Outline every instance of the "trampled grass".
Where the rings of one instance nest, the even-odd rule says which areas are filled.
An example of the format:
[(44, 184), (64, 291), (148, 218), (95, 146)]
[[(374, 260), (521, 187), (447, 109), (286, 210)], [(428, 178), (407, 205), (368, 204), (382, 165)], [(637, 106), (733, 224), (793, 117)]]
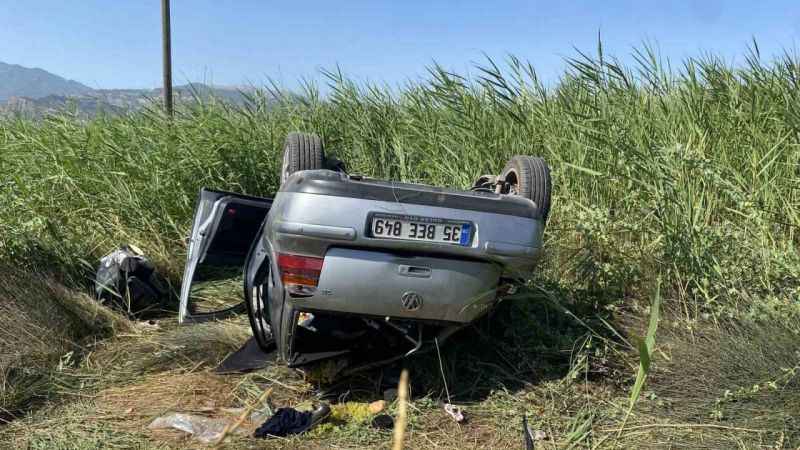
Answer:
[[(87, 121), (62, 113), (37, 121), (11, 117), (0, 121), (0, 257), (10, 266), (0, 304), (30, 325), (2, 337), (3, 409), (27, 416), (0, 430), (0, 437), (33, 447), (92, 448), (94, 442), (157, 448), (182, 445), (124, 427), (125, 418), (109, 419), (97, 403), (107, 389), (137, 384), (167, 371), (203, 372), (236, 346), (234, 337), (247, 335), (246, 325), (222, 324), (195, 331), (175, 331), (168, 324), (156, 332), (71, 332), (44, 337), (59, 345), (30, 342), (30, 351), (42, 356), (39, 372), (20, 367), (20, 333), (51, 325), (51, 313), (41, 314), (54, 284), (76, 299), (88, 283), (96, 259), (119, 243), (132, 242), (150, 255), (175, 286), (179, 281), (193, 206), (200, 186), (261, 195), (274, 194), (283, 140), (288, 131), (301, 130), (322, 134), (329, 152), (346, 161), (349, 171), (390, 179), (466, 188), (480, 174), (497, 173), (513, 154), (543, 155), (552, 166), (555, 194), (546, 236), (547, 255), (528, 289), (504, 306), (493, 320), (459, 334), (444, 350), (449, 387), (475, 416), (468, 426), (447, 423), (437, 405), (442, 390), (437, 363), (425, 355), (413, 360), (410, 442), (417, 447), (502, 447), (521, 443), (521, 413), (549, 435), (544, 448), (697, 446), (710, 448), (800, 445), (800, 356), (797, 352), (800, 309), (800, 61), (792, 53), (766, 62), (755, 46), (736, 68), (711, 55), (670, 66), (647, 47), (635, 52), (635, 65), (625, 67), (601, 51), (569, 60), (561, 81), (545, 87), (529, 64), (512, 57), (501, 65), (489, 60), (469, 79), (432, 66), (429, 79), (396, 89), (357, 84), (335, 71), (327, 73), (326, 95), (310, 84), (300, 94), (269, 87), (240, 107), (214, 102), (182, 104), (170, 121), (156, 107), (121, 117), (103, 116)], [(638, 366), (635, 336), (644, 335), (657, 278), (661, 278), (661, 321), (646, 383), (625, 427), (621, 429)], [(311, 445), (385, 446), (389, 437), (360, 424), (345, 424), (311, 435)], [(292, 373), (250, 375), (231, 388), (238, 406), (257, 398), (260, 386), (301, 383)], [(311, 391), (300, 387), (284, 400), (287, 404), (309, 398)], [(193, 333), (191, 350), (174, 340), (186, 333)], [(19, 292), (37, 292), (41, 302), (25, 302)], [(77, 358), (57, 364), (71, 350)], [(290, 448), (302, 441), (276, 443)]]

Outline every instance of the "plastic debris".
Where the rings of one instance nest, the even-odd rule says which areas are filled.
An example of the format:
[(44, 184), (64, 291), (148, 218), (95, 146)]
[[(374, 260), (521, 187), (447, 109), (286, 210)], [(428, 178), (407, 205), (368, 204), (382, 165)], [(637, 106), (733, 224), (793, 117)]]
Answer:
[(164, 309), (171, 300), (165, 279), (155, 271), (155, 266), (136, 246), (124, 245), (100, 259), (100, 263), (95, 276), (95, 291), (96, 299), (106, 305), (122, 311), (132, 318), (153, 309)]
[(311, 331), (317, 332), (317, 330), (312, 324), (314, 320), (314, 315), (310, 313), (302, 312), (298, 314), (297, 325), (305, 328)]
[(545, 440), (549, 437), (547, 435), (543, 430), (538, 430), (532, 431), (528, 423), (526, 414), (523, 417), (523, 429), (524, 441), (526, 446), (526, 450), (534, 450), (536, 441), (540, 441)]
[(444, 408), (445, 412), (458, 423), (464, 423), (465, 417), (461, 408), (450, 403), (445, 403)]
[(211, 443), (217, 441), (222, 434), (228, 424), (226, 420), (220, 419), (216, 419), (194, 415), (178, 413), (173, 413), (155, 419), (148, 425), (148, 429), (155, 430), (173, 428), (193, 435), (194, 438), (203, 443)]
[(269, 403), (265, 403), (261, 408), (255, 410), (250, 414), (249, 419), (251, 422), (258, 423), (262, 423), (268, 419), (268, 418), (274, 414), (274, 412)]
[(435, 338), (434, 341), (436, 348), (440, 371), (445, 390), (447, 401), (444, 405), (444, 410), (455, 422), (460, 423), (464, 422), (465, 418), (461, 408), (452, 404), (446, 377), (444, 372), (444, 368), (437, 338)]
[(273, 388), (270, 387), (261, 394), (256, 402), (243, 409), (236, 422), (228, 426), (224, 429), (216, 442), (217, 446), (221, 445), (227, 435), (237, 430), (240, 425), (244, 422), (249, 414), (260, 404), (264, 403), (272, 393)]

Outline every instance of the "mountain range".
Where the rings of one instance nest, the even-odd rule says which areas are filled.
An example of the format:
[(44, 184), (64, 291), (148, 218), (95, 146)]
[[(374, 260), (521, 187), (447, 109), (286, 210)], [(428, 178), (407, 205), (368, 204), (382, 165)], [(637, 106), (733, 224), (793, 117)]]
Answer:
[[(0, 62), (0, 113), (17, 113), (36, 116), (64, 109), (72, 109), (83, 115), (91, 116), (101, 111), (114, 114), (139, 109), (155, 98), (162, 96), (162, 89), (93, 89), (79, 82), (67, 79), (39, 68), (29, 68), (18, 65)], [(242, 88), (212, 86), (200, 83), (193, 83), (173, 87), (174, 98), (178, 102), (198, 97), (205, 98), (212, 97), (234, 103), (240, 103), (244, 100)]]
[(76, 81), (69, 80), (38, 68), (27, 68), (22, 66), (0, 62), (0, 102), (4, 102), (13, 97), (41, 98), (50, 95), (79, 96), (87, 94), (94, 90)]

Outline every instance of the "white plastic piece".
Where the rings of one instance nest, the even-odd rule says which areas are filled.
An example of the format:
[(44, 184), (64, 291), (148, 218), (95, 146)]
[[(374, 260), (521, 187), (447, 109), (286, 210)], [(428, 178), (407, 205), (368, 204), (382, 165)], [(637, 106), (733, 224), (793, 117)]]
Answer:
[(173, 428), (193, 435), (198, 441), (205, 443), (217, 442), (228, 422), (222, 419), (216, 419), (194, 415), (178, 413), (173, 413), (155, 419), (147, 427), (152, 430)]

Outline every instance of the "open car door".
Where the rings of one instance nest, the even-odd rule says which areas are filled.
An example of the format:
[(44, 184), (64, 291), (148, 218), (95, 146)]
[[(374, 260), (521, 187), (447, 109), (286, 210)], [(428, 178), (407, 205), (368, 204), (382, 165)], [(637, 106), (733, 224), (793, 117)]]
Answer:
[(245, 261), (252, 244), (272, 204), (272, 199), (213, 190), (202, 188), (199, 194), (191, 234), (189, 238), (186, 264), (180, 292), (179, 323), (193, 323), (220, 319), (245, 311), (241, 290), (241, 278)]

